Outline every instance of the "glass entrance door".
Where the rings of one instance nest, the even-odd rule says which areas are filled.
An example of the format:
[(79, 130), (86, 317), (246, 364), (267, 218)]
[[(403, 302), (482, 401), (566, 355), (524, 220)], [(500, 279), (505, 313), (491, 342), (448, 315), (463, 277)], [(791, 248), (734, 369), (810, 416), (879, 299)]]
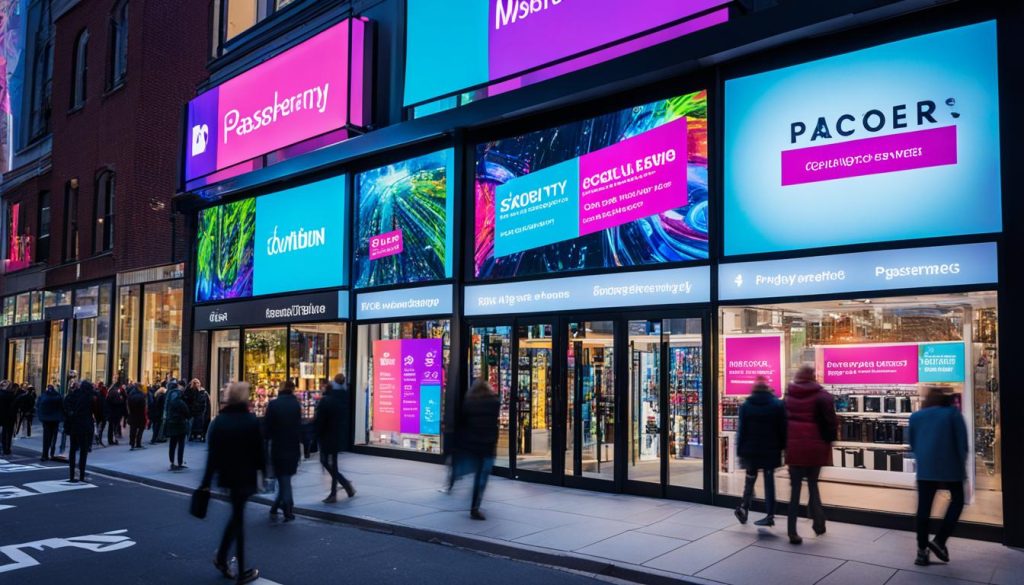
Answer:
[(629, 368), (629, 457), (627, 471), (629, 480), (657, 484), (663, 482), (662, 465), (664, 419), (663, 414), (664, 377), (663, 364), (665, 347), (661, 321), (636, 320), (628, 322)]
[(498, 394), (500, 402), (499, 419), (499, 433), (495, 466), (509, 468), (510, 454), (510, 445), (514, 444), (511, 436), (512, 378), (512, 326), (507, 326), (471, 327), (470, 385), (480, 379), (486, 380)]
[(581, 321), (568, 323), (566, 418), (566, 475), (593, 478), (611, 481), (615, 480), (616, 437), (615, 346), (615, 321)]
[(519, 325), (517, 329), (517, 380), (514, 404), (515, 446), (515, 470), (552, 473), (552, 459), (555, 419), (553, 415), (554, 401), (554, 328), (551, 323)]

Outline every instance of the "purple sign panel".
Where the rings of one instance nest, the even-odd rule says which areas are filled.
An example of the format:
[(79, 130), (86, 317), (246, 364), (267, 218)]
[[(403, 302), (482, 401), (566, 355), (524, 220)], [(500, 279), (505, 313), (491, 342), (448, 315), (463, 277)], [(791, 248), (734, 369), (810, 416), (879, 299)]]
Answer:
[(401, 341), (401, 394), (400, 433), (417, 434), (421, 432), (421, 396), (425, 387), (439, 386), (441, 382), (442, 362), (442, 339), (407, 339)]

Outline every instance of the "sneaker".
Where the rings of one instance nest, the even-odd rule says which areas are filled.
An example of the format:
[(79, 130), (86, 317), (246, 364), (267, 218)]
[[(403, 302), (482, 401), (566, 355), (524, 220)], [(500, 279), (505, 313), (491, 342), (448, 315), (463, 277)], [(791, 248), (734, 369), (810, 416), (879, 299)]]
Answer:
[(470, 518), (474, 520), (478, 520), (482, 521), (487, 519), (486, 518), (479, 509), (471, 510)]
[(328, 504), (332, 504), (337, 502), (337, 499), (335, 494), (331, 494), (323, 500), (322, 501), (323, 503)]
[(918, 549), (914, 564), (920, 566), (926, 566), (930, 564), (929, 551), (926, 547), (925, 549)]
[(795, 545), (801, 545), (803, 541), (802, 539), (799, 535), (791, 534), (790, 533), (789, 538), (790, 544)]
[(734, 515), (741, 524), (745, 525), (748, 520), (748, 510), (741, 506), (737, 506), (737, 507), (734, 511)]
[(774, 516), (770, 515), (753, 523), (757, 526), (768, 527), (772, 527), (775, 525), (774, 520)]
[(950, 559), (949, 556), (948, 549), (943, 545), (938, 544), (934, 539), (926, 545), (930, 551), (935, 554), (938, 559), (945, 563), (948, 563)]
[(253, 568), (245, 571), (238, 576), (237, 584), (241, 584), (250, 583), (256, 581), (259, 577), (259, 573), (258, 569)]

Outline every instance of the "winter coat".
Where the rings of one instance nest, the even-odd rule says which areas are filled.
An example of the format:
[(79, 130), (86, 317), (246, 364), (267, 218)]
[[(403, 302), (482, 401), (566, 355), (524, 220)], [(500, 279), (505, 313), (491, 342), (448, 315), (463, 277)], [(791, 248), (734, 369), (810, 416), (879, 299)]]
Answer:
[(349, 427), (348, 416), (349, 394), (347, 385), (338, 385), (332, 383), (331, 387), (322, 397), (316, 408), (314, 426), (319, 447), (322, 452), (331, 454), (341, 452), (346, 443)]
[(99, 400), (99, 395), (89, 381), (83, 381), (64, 399), (64, 410), (66, 418), (65, 428), (68, 435), (92, 435), (95, 431), (94, 417), (96, 404)]
[(127, 399), (124, 388), (120, 386), (109, 389), (105, 403), (105, 417), (112, 420), (119, 420), (124, 418), (127, 413), (126, 403)]
[(13, 425), (17, 412), (15, 403), (16, 395), (15, 391), (8, 387), (0, 390), (0, 423), (5, 423)]
[(774, 469), (782, 466), (781, 453), (786, 446), (787, 426), (785, 405), (765, 386), (755, 386), (753, 391), (739, 409), (739, 425), (736, 439), (737, 452), (745, 469)]
[(94, 417), (97, 422), (102, 422), (106, 420), (106, 399), (108, 394), (108, 390), (102, 383), (93, 387), (96, 394), (96, 399), (93, 403), (93, 413)]
[(498, 438), (498, 420), (500, 405), (497, 396), (489, 396), (480, 398), (467, 398), (463, 405), (457, 433), (457, 451), (477, 457), (494, 457)]
[(197, 414), (195, 409), (199, 390), (196, 388), (190, 385), (183, 390), (183, 398), (186, 404), (189, 408), (189, 419), (194, 418)]
[(262, 437), (258, 420), (248, 409), (245, 403), (231, 405), (222, 409), (216, 420), (212, 423), (208, 436), (209, 452), (206, 469), (202, 485), (209, 486), (216, 474), (218, 478), (218, 485), (238, 493), (253, 495), (258, 491), (258, 472), (265, 472), (265, 461)]
[(786, 460), (787, 465), (794, 466), (820, 467), (830, 465), (832, 461), (832, 453), (831, 444), (822, 437), (822, 426), (826, 425), (833, 430), (837, 428), (837, 418), (835, 412), (833, 397), (812, 379), (798, 378), (788, 385), (785, 404), (788, 423), (787, 427)]
[(130, 426), (145, 427), (147, 419), (147, 395), (135, 388), (129, 395), (126, 402), (127, 414), (127, 421)]
[(38, 418), (40, 422), (59, 422), (63, 420), (63, 400), (59, 392), (54, 389), (45, 389), (37, 400), (36, 407)]
[(920, 410), (912, 414), (909, 421), (909, 437), (910, 445), (915, 457), (917, 469), (916, 475), (918, 481), (963, 482), (966, 478), (966, 463), (968, 452), (968, 440), (967, 431), (963, 416), (955, 406), (932, 406)]
[(153, 404), (149, 411), (151, 421), (158, 425), (162, 424), (165, 410), (166, 396), (167, 391), (164, 387), (159, 387), (154, 394)]
[(165, 402), (163, 434), (168, 437), (172, 437), (186, 434), (189, 417), (189, 409), (184, 399), (182, 391), (176, 385), (171, 385), (166, 397)]
[(276, 476), (294, 475), (297, 471), (301, 453), (300, 445), (302, 420), (300, 403), (293, 393), (283, 393), (269, 403), (264, 421), (266, 429), (266, 437), (270, 444), (270, 458)]

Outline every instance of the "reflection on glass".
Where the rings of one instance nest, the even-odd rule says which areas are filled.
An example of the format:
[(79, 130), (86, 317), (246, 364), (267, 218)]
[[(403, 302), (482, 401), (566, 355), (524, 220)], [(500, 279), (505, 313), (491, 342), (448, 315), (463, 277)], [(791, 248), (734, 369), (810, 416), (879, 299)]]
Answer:
[(65, 321), (62, 320), (50, 321), (49, 330), (49, 349), (47, 367), (48, 382), (57, 385), (58, 389), (62, 389), (64, 376), (63, 368), (64, 358), (64, 346), (65, 342), (64, 333), (64, 325)]
[(508, 468), (511, 439), (510, 415), (512, 395), (511, 340), (512, 327), (506, 326), (472, 328), (471, 337), (471, 384), (478, 379), (486, 379), (499, 395), (500, 402), (499, 423), (499, 435), (495, 465)]
[(517, 423), (516, 467), (520, 469), (550, 472), (552, 464), (551, 456), (552, 424), (552, 324), (519, 326), (518, 337)]
[(162, 380), (165, 376), (178, 377), (180, 373), (181, 337), (183, 296), (183, 281), (177, 280), (146, 285), (145, 294), (143, 328), (143, 357), (142, 380)]
[(212, 381), (209, 391), (213, 400), (211, 400), (211, 416), (215, 416), (219, 410), (220, 405), (223, 401), (226, 388), (231, 382), (239, 380), (238, 370), (239, 360), (240, 333), (238, 329), (212, 331), (210, 366)]
[(285, 327), (270, 327), (272, 328), (249, 329), (245, 331), (244, 379), (250, 384), (250, 408), (256, 415), (261, 417), (265, 415), (268, 402), (277, 396), (277, 391), (281, 382), (286, 378), (287, 331)]
[(656, 483), (661, 483), (662, 381), (662, 323), (658, 321), (630, 321), (628, 325), (630, 357), (629, 364), (629, 455), (628, 476), (629, 480)]
[(574, 475), (612, 480), (614, 476), (615, 426), (614, 355), (614, 323), (609, 321), (570, 323), (569, 328), (569, 346), (571, 366), (569, 382), (573, 405), (573, 412), (570, 416), (576, 419), (572, 432), (576, 435), (573, 440), (575, 455), (573, 470)]
[(7, 371), (10, 381), (23, 385), (30, 385), (40, 390), (43, 379), (43, 365), (42, 361), (44, 340), (41, 336), (31, 338), (16, 338), (8, 341), (8, 364)]
[(703, 468), (704, 447), (703, 396), (703, 348), (701, 319), (669, 319), (664, 321), (664, 334), (668, 340), (668, 348), (669, 460), (669, 485), (700, 489), (704, 487)]
[[(118, 318), (115, 329), (116, 337), (115, 345), (117, 353), (116, 372), (122, 374), (132, 381), (139, 381), (137, 366), (138, 350), (139, 323), (138, 318), (140, 295), (140, 285), (119, 287), (118, 302)], [(157, 383), (160, 381), (145, 377), (141, 381), (147, 384)]]
[(296, 386), (296, 395), (302, 406), (302, 414), (305, 419), (312, 419), (320, 396), (321, 384), (330, 380), (337, 374), (345, 372), (346, 325), (342, 323), (326, 323), (322, 324), (302, 324), (292, 325), (290, 331), (289, 376)]

